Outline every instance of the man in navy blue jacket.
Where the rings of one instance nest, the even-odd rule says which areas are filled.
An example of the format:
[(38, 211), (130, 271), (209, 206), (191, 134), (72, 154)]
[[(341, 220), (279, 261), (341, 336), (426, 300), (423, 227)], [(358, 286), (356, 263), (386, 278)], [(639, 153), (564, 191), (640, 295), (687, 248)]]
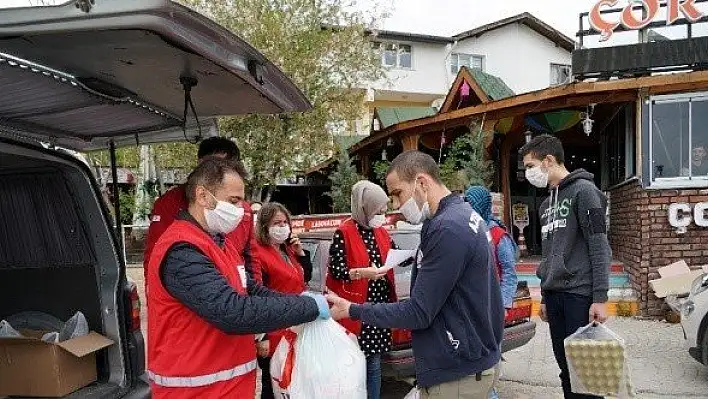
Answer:
[(486, 398), (496, 379), (495, 370), (500, 360), (504, 313), (499, 284), (496, 279), (488, 233), (483, 219), (459, 196), (452, 194), (441, 181), (439, 168), (433, 158), (421, 152), (413, 151), (398, 155), (387, 172), (386, 183), (394, 205), (411, 224), (423, 223), (418, 259), (412, 274), (412, 283), (410, 299), (397, 303), (356, 305), (333, 295), (327, 297), (333, 305), (331, 312), (335, 319), (350, 317), (378, 327), (411, 329), (413, 334), (413, 348), (416, 360), (416, 376), (424, 398)]

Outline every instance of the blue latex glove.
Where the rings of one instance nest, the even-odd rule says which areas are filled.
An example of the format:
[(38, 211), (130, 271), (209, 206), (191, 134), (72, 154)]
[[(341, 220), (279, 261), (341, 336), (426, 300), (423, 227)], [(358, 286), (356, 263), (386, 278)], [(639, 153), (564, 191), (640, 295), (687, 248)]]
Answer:
[(318, 319), (322, 320), (326, 320), (330, 318), (329, 305), (325, 297), (321, 294), (306, 291), (301, 294), (303, 296), (307, 296), (313, 298), (317, 303), (319, 314)]

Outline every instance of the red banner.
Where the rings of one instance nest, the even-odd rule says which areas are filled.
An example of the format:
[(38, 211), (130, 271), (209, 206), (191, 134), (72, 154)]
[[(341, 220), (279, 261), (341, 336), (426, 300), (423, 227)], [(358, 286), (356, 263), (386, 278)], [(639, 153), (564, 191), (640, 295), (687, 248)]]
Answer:
[[(291, 226), (293, 232), (297, 233), (319, 231), (332, 231), (337, 229), (341, 224), (341, 223), (350, 218), (350, 214), (327, 214), (323, 215), (309, 215), (292, 217)], [(388, 228), (394, 228), (398, 221), (403, 221), (404, 219), (399, 212), (387, 214), (384, 226)]]

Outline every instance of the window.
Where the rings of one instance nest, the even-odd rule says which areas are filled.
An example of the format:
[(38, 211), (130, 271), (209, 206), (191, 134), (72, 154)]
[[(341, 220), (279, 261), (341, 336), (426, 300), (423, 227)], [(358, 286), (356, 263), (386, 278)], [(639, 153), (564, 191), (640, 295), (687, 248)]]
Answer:
[(411, 46), (409, 45), (398, 45), (398, 66), (402, 68), (412, 68)]
[(386, 42), (387, 43), (375, 42), (373, 44), (375, 50), (379, 51), (381, 54), (382, 66), (395, 67), (408, 69), (412, 68), (412, 48), (410, 45)]
[(649, 152), (649, 164), (650, 184), (661, 188), (668, 187), (705, 186), (708, 182), (708, 117), (708, 94), (698, 94), (696, 95), (664, 96), (651, 98), (648, 108), (649, 116), (648, 136)]
[(636, 163), (635, 142), (635, 104), (633, 103), (621, 107), (615, 116), (604, 130), (602, 134), (601, 142), (603, 147), (602, 156), (602, 177), (603, 187), (611, 187), (622, 183), (636, 175), (635, 161)]
[(550, 66), (550, 85), (553, 86), (567, 84), (571, 82), (571, 66), (562, 64), (553, 64), (553, 62)]
[(484, 71), (484, 56), (459, 53), (452, 53), (450, 60), (450, 69), (452, 74), (457, 74), (463, 66), (470, 68), (478, 69)]

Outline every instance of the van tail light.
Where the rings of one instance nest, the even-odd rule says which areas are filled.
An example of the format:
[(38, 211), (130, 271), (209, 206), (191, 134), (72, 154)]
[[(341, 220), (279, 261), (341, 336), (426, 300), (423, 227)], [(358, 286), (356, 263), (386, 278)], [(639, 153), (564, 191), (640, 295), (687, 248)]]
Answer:
[(505, 326), (513, 325), (531, 318), (532, 308), (532, 299), (529, 297), (525, 298), (516, 298), (513, 303), (512, 308), (508, 310), (505, 320)]
[(132, 332), (139, 331), (141, 327), (141, 303), (136, 284), (132, 284), (129, 295), (130, 302), (131, 316), (130, 331)]

